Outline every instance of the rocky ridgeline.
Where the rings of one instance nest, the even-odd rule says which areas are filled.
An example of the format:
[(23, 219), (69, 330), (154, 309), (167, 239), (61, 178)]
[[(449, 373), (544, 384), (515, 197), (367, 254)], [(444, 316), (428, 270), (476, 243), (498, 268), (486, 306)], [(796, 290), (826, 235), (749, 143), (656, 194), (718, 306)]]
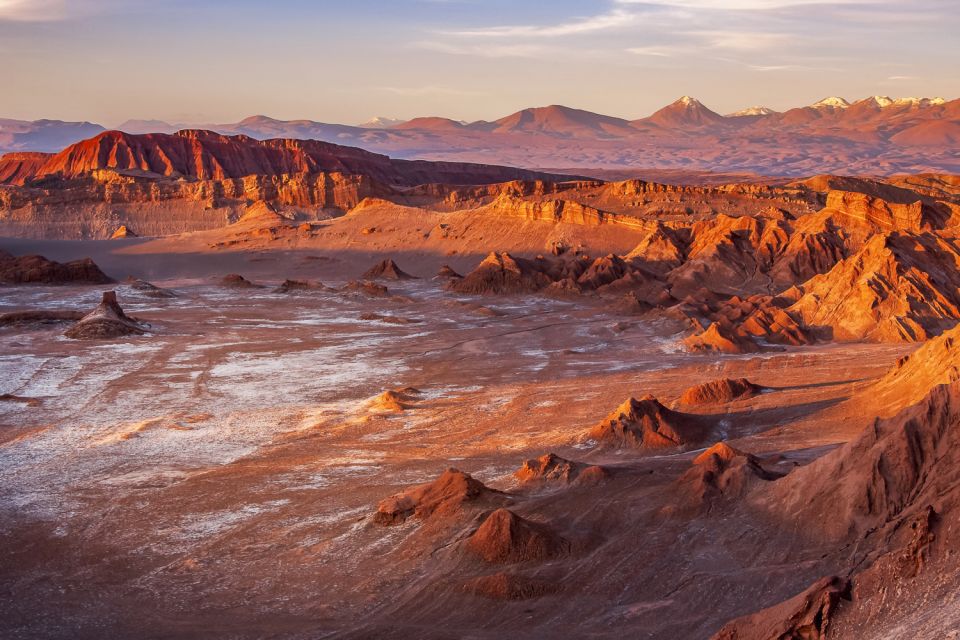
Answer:
[[(938, 200), (889, 185), (869, 182), (859, 187), (871, 193), (828, 190), (824, 209), (798, 218), (774, 212), (752, 216), (720, 215), (693, 223), (655, 220), (637, 221), (632, 228), (644, 230), (637, 247), (626, 254), (593, 258), (561, 248), (553, 256), (529, 258), (494, 252), (462, 278), (448, 284), (456, 292), (478, 294), (510, 294), (536, 292), (557, 296), (598, 295), (612, 299), (617, 308), (643, 312), (657, 307), (688, 323), (693, 332), (684, 342), (691, 351), (741, 353), (823, 341), (921, 341), (938, 334), (960, 320), (960, 254), (944, 231), (960, 220), (960, 194), (954, 189)], [(604, 217), (581, 205), (518, 201), (502, 196), (487, 209), (513, 208), (506, 216), (580, 224), (620, 224), (615, 217)]]
[(13, 285), (66, 284), (105, 284), (113, 282), (90, 258), (61, 263), (37, 255), (15, 256), (0, 249), (0, 283)]

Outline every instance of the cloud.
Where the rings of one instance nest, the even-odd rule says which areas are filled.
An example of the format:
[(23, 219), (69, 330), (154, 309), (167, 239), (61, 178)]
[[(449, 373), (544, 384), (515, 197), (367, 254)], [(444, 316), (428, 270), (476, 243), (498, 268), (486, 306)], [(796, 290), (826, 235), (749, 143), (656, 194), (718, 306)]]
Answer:
[(523, 43), (483, 44), (469, 44), (433, 41), (422, 41), (413, 43), (414, 47), (455, 55), (466, 55), (491, 58), (505, 58), (509, 57), (530, 58), (542, 57), (546, 50), (543, 46)]
[(669, 7), (691, 9), (702, 9), (722, 11), (750, 11), (775, 10), (796, 7), (815, 5), (874, 5), (878, 4), (877, 0), (615, 0), (620, 5), (639, 5)]
[(641, 47), (631, 47), (626, 49), (626, 52), (642, 56), (665, 57), (670, 57), (675, 55), (675, 50), (666, 47), (646, 46)]
[(444, 32), (444, 35), (477, 38), (558, 37), (580, 34), (598, 32), (626, 26), (636, 21), (637, 15), (633, 12), (620, 9), (615, 10), (593, 16), (577, 18), (567, 22), (551, 25), (532, 25), (498, 26), (476, 29)]
[(887, 80), (892, 81), (904, 81), (916, 79), (914, 76), (899, 75), (888, 76)]
[(0, 0), (0, 21), (52, 21), (64, 19), (67, 14), (67, 6), (64, 0)]
[(790, 39), (786, 34), (778, 33), (752, 32), (738, 31), (707, 30), (703, 31), (690, 32), (693, 36), (703, 39), (706, 45), (712, 48), (740, 51), (756, 51), (778, 47)]
[(54, 22), (86, 17), (127, 7), (141, 0), (0, 0), (0, 22)]

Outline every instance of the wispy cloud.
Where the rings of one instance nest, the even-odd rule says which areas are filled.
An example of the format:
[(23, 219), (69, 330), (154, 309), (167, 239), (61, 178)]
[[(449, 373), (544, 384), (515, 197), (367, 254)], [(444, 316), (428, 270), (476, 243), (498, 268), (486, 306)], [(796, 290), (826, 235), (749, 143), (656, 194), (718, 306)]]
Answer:
[(501, 26), (445, 32), (445, 35), (480, 38), (556, 37), (604, 31), (629, 25), (637, 20), (637, 15), (632, 12), (620, 9), (616, 9), (609, 12), (587, 17), (576, 18), (567, 22), (550, 25), (525, 25)]
[(54, 22), (86, 17), (130, 6), (140, 0), (0, 0), (0, 22)]
[(64, 0), (0, 0), (0, 21), (53, 21), (65, 18), (68, 14), (67, 5)]
[(711, 48), (741, 51), (756, 51), (779, 47), (790, 39), (787, 34), (752, 31), (720, 30), (703, 30), (690, 32), (693, 37), (702, 40), (703, 44)]
[(626, 49), (627, 52), (635, 55), (659, 57), (671, 57), (676, 54), (677, 50), (673, 48), (650, 46), (642, 46), (640, 47), (630, 47)]
[(530, 58), (542, 57), (546, 51), (546, 48), (538, 45), (525, 43), (500, 43), (496, 44), (488, 43), (479, 44), (467, 43), (459, 43), (444, 41), (422, 41), (413, 43), (414, 47), (455, 55), (466, 55), (491, 58), (505, 58), (509, 57)]
[(618, 5), (638, 5), (670, 7), (724, 11), (746, 11), (775, 10), (787, 8), (814, 5), (872, 5), (883, 4), (882, 0), (723, 0), (615, 0)]

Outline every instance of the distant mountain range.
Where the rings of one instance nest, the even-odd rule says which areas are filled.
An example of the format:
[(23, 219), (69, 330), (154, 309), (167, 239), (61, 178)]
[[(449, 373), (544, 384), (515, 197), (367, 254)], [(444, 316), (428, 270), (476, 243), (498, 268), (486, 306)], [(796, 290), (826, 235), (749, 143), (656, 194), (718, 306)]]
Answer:
[[(724, 116), (710, 109), (697, 100), (686, 95), (645, 118), (629, 120), (558, 105), (525, 109), (493, 121), (464, 122), (440, 117), (423, 117), (405, 121), (378, 117), (360, 125), (331, 124), (306, 120), (279, 120), (259, 115), (228, 124), (172, 124), (156, 120), (128, 120), (117, 128), (128, 133), (169, 133), (190, 127), (261, 139), (279, 138), (312, 139), (356, 146), (398, 158), (505, 164), (534, 168), (565, 167), (600, 169), (646, 168), (754, 173), (764, 175), (806, 175), (822, 171), (886, 175), (894, 173), (941, 172), (960, 173), (960, 100), (946, 101), (940, 98), (894, 98), (876, 96), (853, 102), (837, 97), (826, 98), (812, 105), (778, 112), (758, 105)], [(41, 120), (32, 122), (0, 119), (0, 151), (56, 151), (107, 129), (97, 124)]]

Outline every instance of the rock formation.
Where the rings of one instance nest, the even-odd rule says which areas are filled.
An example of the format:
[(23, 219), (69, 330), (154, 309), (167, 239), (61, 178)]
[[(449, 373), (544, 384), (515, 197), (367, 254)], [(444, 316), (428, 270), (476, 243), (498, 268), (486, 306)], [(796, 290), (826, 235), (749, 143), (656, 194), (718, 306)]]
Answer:
[(61, 310), (29, 310), (25, 311), (6, 312), (0, 315), (0, 327), (31, 328), (41, 328), (51, 325), (56, 325), (80, 320), (85, 314), (79, 311)]
[(733, 379), (724, 378), (690, 387), (683, 392), (678, 400), (678, 404), (692, 406), (729, 403), (733, 401), (752, 397), (761, 393), (765, 388), (755, 384), (744, 378)]
[(81, 177), (96, 170), (138, 171), (159, 176), (183, 176), (188, 178), (218, 180), (256, 175), (311, 174), (330, 172), (368, 176), (382, 183), (409, 186), (431, 183), (478, 184), (517, 179), (539, 179), (553, 177), (548, 174), (501, 166), (400, 160), (358, 149), (315, 140), (272, 139), (259, 141), (243, 135), (227, 136), (204, 130), (183, 130), (173, 134), (150, 134), (134, 135), (116, 131), (108, 131), (70, 146), (47, 159), (30, 179), (52, 176), (64, 179)]
[(506, 253), (490, 253), (476, 268), (461, 279), (451, 281), (448, 286), (454, 292), (476, 294), (510, 294), (534, 292), (544, 288), (552, 282), (537, 262), (521, 258), (516, 258)]
[(414, 407), (420, 393), (417, 389), (409, 388), (403, 389), (391, 389), (385, 391), (371, 400), (368, 406), (368, 410), (375, 412), (394, 413), (400, 413)]
[(129, 282), (131, 288), (148, 297), (160, 299), (173, 298), (177, 295), (170, 290), (158, 287), (149, 282), (139, 279), (135, 279)]
[(639, 400), (631, 397), (588, 432), (588, 437), (597, 441), (603, 446), (626, 447), (649, 449), (683, 446), (701, 441), (709, 429), (705, 419), (698, 416), (673, 411), (664, 406), (654, 396), (648, 395)]
[(827, 640), (831, 621), (842, 600), (850, 600), (850, 586), (848, 580), (831, 575), (816, 582), (804, 592), (789, 600), (759, 612), (727, 623), (711, 640), (761, 640), (784, 639)]
[(719, 498), (732, 499), (743, 496), (761, 481), (771, 481), (780, 478), (782, 474), (765, 469), (757, 457), (734, 448), (723, 442), (719, 442), (698, 455), (693, 461), (692, 467), (679, 480), (685, 496), (686, 506), (700, 508)]
[(491, 513), (463, 545), (465, 552), (485, 562), (498, 564), (542, 561), (567, 553), (570, 546), (566, 540), (556, 534), (547, 526), (524, 519), (508, 509), (500, 508)]
[(514, 473), (514, 477), (521, 483), (525, 484), (532, 483), (558, 482), (566, 484), (574, 481), (586, 465), (568, 460), (551, 453), (547, 453), (540, 457), (526, 460), (518, 470)]
[(374, 522), (381, 525), (401, 524), (410, 518), (421, 520), (436, 518), (443, 519), (453, 517), (467, 507), (476, 506), (501, 506), (509, 502), (509, 498), (503, 493), (490, 489), (469, 475), (451, 467), (433, 481), (415, 487), (386, 499), (380, 503), (374, 517)]
[(435, 278), (440, 279), (462, 279), (463, 276), (457, 272), (452, 268), (448, 265), (442, 265), (435, 277)]
[(960, 323), (957, 326), (928, 341), (912, 353), (899, 359), (893, 367), (878, 381), (864, 392), (864, 400), (876, 405), (888, 415), (920, 402), (938, 385), (954, 383), (960, 380)]
[(806, 325), (827, 332), (833, 340), (920, 341), (937, 334), (960, 319), (960, 252), (947, 240), (931, 234), (910, 234), (893, 232), (887, 235), (875, 235), (854, 255), (840, 262), (829, 272), (815, 277), (801, 286), (802, 296), (790, 308)]
[(767, 501), (781, 516), (803, 520), (809, 528), (828, 540), (847, 540), (879, 527), (890, 526), (930, 504), (944, 504), (945, 500), (960, 502), (954, 483), (960, 466), (960, 385), (953, 383), (934, 387), (922, 401), (891, 418), (875, 420), (855, 439), (812, 463), (796, 470), (773, 486)]
[(0, 283), (7, 284), (106, 284), (114, 282), (89, 258), (63, 263), (56, 262), (37, 255), (16, 257), (0, 249)]
[(143, 335), (146, 331), (145, 326), (136, 320), (127, 316), (119, 305), (114, 291), (103, 292), (102, 300), (98, 307), (81, 319), (63, 334), (67, 337), (73, 339), (104, 339), (135, 335)]
[(256, 284), (248, 280), (239, 274), (227, 274), (220, 279), (219, 282), (220, 286), (225, 287), (239, 289), (248, 289), (261, 288), (261, 285)]
[(361, 281), (350, 281), (339, 290), (340, 292), (359, 295), (364, 295), (370, 297), (384, 297), (390, 294), (386, 286), (367, 280)]
[(384, 279), (399, 280), (415, 279), (415, 277), (405, 272), (391, 259), (387, 258), (373, 266), (364, 273), (362, 277), (368, 280)]
[(112, 239), (119, 239), (133, 237), (137, 237), (137, 234), (133, 233), (126, 225), (121, 225), (116, 229), (110, 237)]
[(308, 281), (286, 279), (277, 287), (272, 291), (276, 293), (291, 294), (296, 293), (316, 291), (324, 291), (329, 289), (323, 283)]
[[(858, 437), (748, 497), (754, 507), (766, 508), (770, 515), (783, 522), (802, 522), (806, 534), (832, 547), (843, 550), (848, 563), (848, 579), (826, 578), (795, 598), (734, 621), (722, 628), (716, 639), (788, 637), (882, 637), (898, 625), (917, 620), (913, 613), (923, 616), (942, 606), (945, 591), (955, 591), (957, 578), (955, 557), (960, 511), (960, 382), (934, 386), (920, 402), (890, 418), (874, 420)], [(887, 594), (896, 593), (903, 607), (890, 608)]]
[(756, 343), (744, 336), (740, 335), (729, 329), (722, 328), (721, 324), (713, 321), (706, 330), (689, 336), (683, 340), (684, 346), (692, 352), (712, 352), (730, 354), (750, 353), (760, 350)]

